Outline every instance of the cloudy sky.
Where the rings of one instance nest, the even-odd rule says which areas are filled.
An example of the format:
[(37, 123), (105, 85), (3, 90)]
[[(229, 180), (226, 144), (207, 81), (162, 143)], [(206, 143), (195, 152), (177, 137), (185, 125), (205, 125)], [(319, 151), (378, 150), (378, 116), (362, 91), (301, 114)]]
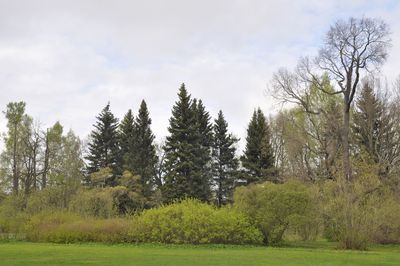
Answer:
[[(184, 81), (193, 97), (202, 98), (211, 115), (215, 117), (219, 109), (223, 110), (233, 132), (243, 139), (250, 116), (255, 107), (259, 106), (269, 115), (280, 108), (265, 91), (274, 71), (283, 66), (292, 67), (301, 55), (314, 55), (333, 21), (342, 18), (367, 16), (383, 18), (391, 27), (393, 44), (389, 58), (382, 71), (391, 82), (400, 72), (400, 1), (370, 0), (336, 0), (332, 1), (310, 0), (299, 1), (287, 0), (192, 0), (158, 0), (138, 1), (100, 0), (36, 1), (0, 0), (0, 106), (2, 111), (9, 101), (27, 101), (27, 113), (39, 120), (44, 127), (58, 120), (67, 128), (71, 128), (84, 139), (88, 135), (99, 111), (110, 101), (112, 110), (120, 119), (130, 107), (136, 112), (141, 99), (147, 100), (153, 122), (153, 129), (158, 139), (167, 134), (168, 119), (180, 84)], [(5, 120), (3, 115), (0, 119), (0, 130), (5, 131)]]

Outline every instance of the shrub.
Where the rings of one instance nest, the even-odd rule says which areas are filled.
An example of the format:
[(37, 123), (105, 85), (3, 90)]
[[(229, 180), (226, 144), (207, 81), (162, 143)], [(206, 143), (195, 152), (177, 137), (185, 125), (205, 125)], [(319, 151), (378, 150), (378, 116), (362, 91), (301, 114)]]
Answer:
[(259, 228), (263, 235), (265, 244), (277, 244), (282, 241), (284, 233), (290, 228), (299, 231), (304, 230), (303, 234), (304, 238), (309, 238), (311, 233), (306, 228), (318, 228), (318, 215), (316, 215), (316, 204), (311, 190), (305, 185), (299, 182), (294, 181), (290, 181), (284, 184), (275, 184), (268, 182), (257, 185), (252, 185), (245, 187), (239, 187), (234, 194), (234, 206), (241, 211), (250, 217), (254, 225)]
[(24, 233), (24, 225), (28, 219), (28, 215), (23, 211), (25, 207), (26, 203), (25, 197), (22, 195), (10, 195), (5, 197), (2, 201), (0, 205), (0, 233), (3, 237), (10, 238), (20, 238), (20, 235)]
[(46, 210), (57, 209), (62, 209), (67, 208), (70, 200), (71, 194), (70, 196), (71, 191), (69, 191), (67, 187), (59, 186), (55, 187), (48, 187), (44, 189), (36, 191), (30, 194), (27, 202), (27, 206), (26, 211), (31, 214), (42, 212)]
[(358, 174), (354, 176), (354, 181), (350, 183), (340, 178), (336, 181), (331, 181), (325, 182), (322, 191), (322, 199), (323, 213), (325, 228), (325, 235), (328, 239), (338, 241), (340, 248), (351, 249), (366, 249), (370, 243), (395, 243), (400, 241), (400, 212), (399, 201), (394, 197), (393, 192), (386, 186), (381, 181), (377, 175), (373, 165), (358, 165), (357, 170)]
[(216, 243), (243, 244), (247, 243), (255, 244), (259, 244), (262, 238), (260, 232), (250, 224), (246, 217), (242, 214), (232, 209), (227, 208), (219, 209), (207, 204), (202, 203), (196, 200), (187, 199), (179, 203), (176, 203), (158, 208), (144, 211), (143, 213), (134, 217), (132, 226), (129, 232), (129, 241), (136, 242), (169, 243), (190, 243), (195, 244)]
[(32, 217), (26, 227), (27, 235), (27, 239), (31, 241), (39, 241), (59, 243), (93, 242), (120, 243), (125, 241), (128, 230), (129, 223), (128, 220), (119, 218), (109, 219), (102, 219), (88, 218), (84, 219), (76, 214), (68, 212), (45, 212)]
[(71, 202), (70, 206), (70, 210), (79, 214), (82, 216), (93, 217), (107, 218), (115, 216), (117, 214), (117, 210), (114, 204), (114, 200), (111, 193), (109, 189), (92, 189), (88, 190), (83, 190), (79, 191), (75, 197)]

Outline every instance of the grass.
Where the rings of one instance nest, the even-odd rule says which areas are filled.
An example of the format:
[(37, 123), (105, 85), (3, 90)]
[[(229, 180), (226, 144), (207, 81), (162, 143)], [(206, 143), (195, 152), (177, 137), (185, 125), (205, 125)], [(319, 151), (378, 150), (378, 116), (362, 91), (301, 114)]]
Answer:
[(119, 245), (79, 244), (67, 245), (43, 243), (11, 242), (7, 243), (0, 243), (0, 265), (104, 265), (166, 265), (176, 266), (185, 265), (195, 266), (200, 265), (292, 265), (400, 265), (400, 246), (378, 246), (364, 252), (335, 250), (332, 245), (324, 243), (318, 244), (304, 245), (300, 248), (291, 246), (279, 248), (265, 247), (233, 246), (202, 246), (180, 245)]

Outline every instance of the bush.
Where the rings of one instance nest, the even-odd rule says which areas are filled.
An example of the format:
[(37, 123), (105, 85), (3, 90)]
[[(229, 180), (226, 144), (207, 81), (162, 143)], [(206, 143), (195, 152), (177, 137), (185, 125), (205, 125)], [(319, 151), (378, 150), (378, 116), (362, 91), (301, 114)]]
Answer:
[(68, 205), (73, 192), (69, 191), (67, 187), (58, 186), (56, 187), (48, 187), (44, 189), (36, 191), (30, 194), (27, 202), (27, 206), (26, 211), (31, 214), (42, 212), (46, 210), (59, 209), (65, 209)]
[(117, 214), (117, 210), (114, 204), (114, 200), (112, 194), (109, 189), (92, 189), (88, 190), (83, 190), (79, 191), (75, 197), (71, 202), (70, 206), (70, 210), (79, 214), (82, 216), (91, 217), (109, 218), (114, 216)]
[(322, 191), (323, 198), (322, 203), (325, 228), (325, 235), (329, 240), (339, 241), (339, 248), (365, 250), (372, 243), (395, 243), (400, 241), (400, 211), (399, 202), (394, 196), (392, 191), (382, 183), (371, 166), (363, 166), (363, 168), (358, 168), (359, 173), (354, 177), (354, 181), (351, 184), (341, 178), (336, 181), (329, 181), (325, 182)]
[[(302, 233), (303, 238), (311, 238), (312, 230), (309, 228), (318, 228), (319, 220), (316, 214), (316, 204), (314, 200), (313, 191), (305, 185), (299, 182), (294, 181), (290, 181), (284, 184), (275, 184), (268, 182), (257, 185), (252, 185), (245, 187), (239, 187), (234, 194), (234, 206), (241, 211), (250, 217), (254, 225), (259, 228), (263, 235), (265, 244), (277, 244), (281, 242), (284, 234), (289, 228)], [(315, 234), (318, 232), (314, 230)]]
[(118, 243), (125, 242), (126, 237), (129, 225), (129, 220), (117, 218), (111, 219), (102, 219), (88, 218), (84, 219), (76, 214), (68, 212), (45, 212), (32, 217), (26, 227), (27, 239), (31, 241), (63, 243), (92, 242)]
[(24, 226), (29, 217), (23, 210), (24, 210), (26, 203), (25, 197), (22, 195), (10, 195), (5, 197), (2, 201), (0, 205), (0, 234), (5, 238), (21, 238), (24, 233)]
[(260, 233), (255, 227), (251, 226), (247, 218), (237, 211), (228, 208), (218, 209), (210, 205), (202, 203), (196, 200), (187, 199), (181, 202), (154, 209), (144, 211), (143, 213), (134, 217), (133, 224), (129, 232), (129, 241), (136, 242), (169, 243), (182, 244), (180, 243), (203, 244), (207, 243), (242, 244), (260, 244), (262, 238)]

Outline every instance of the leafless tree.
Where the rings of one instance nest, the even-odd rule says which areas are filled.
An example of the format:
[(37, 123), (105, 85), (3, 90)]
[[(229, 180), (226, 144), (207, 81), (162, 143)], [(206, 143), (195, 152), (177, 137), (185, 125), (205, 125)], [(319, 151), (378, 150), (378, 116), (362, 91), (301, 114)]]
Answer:
[[(362, 75), (366, 72), (371, 72), (377, 70), (385, 61), (387, 57), (387, 51), (390, 45), (389, 28), (385, 22), (379, 19), (365, 18), (357, 19), (353, 17), (345, 21), (341, 20), (337, 21), (330, 29), (327, 34), (324, 43), (319, 52), (318, 56), (313, 60), (306, 58), (301, 59), (294, 73), (283, 69), (280, 70), (274, 74), (272, 83), (274, 91), (275, 97), (286, 102), (291, 102), (302, 105), (306, 111), (310, 113), (318, 114), (321, 110), (311, 110), (309, 102), (309, 87), (311, 82), (324, 92), (332, 95), (339, 94), (343, 95), (343, 120), (342, 135), (343, 157), (343, 167), (344, 175), (349, 182), (352, 178), (352, 173), (350, 161), (349, 146), (350, 114), (350, 109)], [(322, 73), (327, 74), (331, 80), (335, 80), (337, 85), (334, 91), (326, 91), (323, 86), (319, 86)]]

